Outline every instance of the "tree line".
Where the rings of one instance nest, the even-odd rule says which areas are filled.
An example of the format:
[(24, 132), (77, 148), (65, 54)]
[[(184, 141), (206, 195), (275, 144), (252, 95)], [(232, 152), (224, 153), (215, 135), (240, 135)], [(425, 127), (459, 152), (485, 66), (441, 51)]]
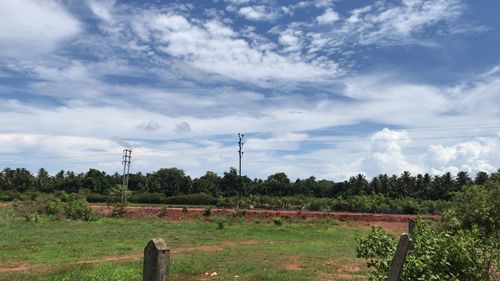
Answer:
[[(449, 200), (453, 193), (470, 184), (483, 185), (491, 178), (500, 176), (500, 169), (493, 173), (479, 172), (473, 177), (463, 171), (454, 176), (450, 172), (440, 175), (420, 174), (414, 175), (406, 171), (399, 175), (393, 175), (381, 174), (370, 179), (361, 174), (351, 177), (348, 181), (336, 182), (329, 180), (318, 180), (312, 176), (308, 178), (291, 181), (287, 175), (282, 172), (273, 174), (264, 179), (251, 179), (246, 176), (239, 177), (236, 169), (231, 168), (221, 176), (216, 173), (209, 171), (202, 176), (193, 179), (181, 169), (175, 168), (163, 168), (154, 172), (129, 174), (129, 190), (135, 193), (159, 193), (169, 197), (173, 196), (203, 193), (216, 197), (245, 196), (252, 195), (330, 197), (380, 194), (390, 198), (400, 198), (409, 197), (430, 200)], [(60, 191), (71, 193), (81, 192), (108, 195), (114, 193), (121, 188), (122, 176), (117, 173), (111, 174), (95, 169), (90, 169), (85, 173), (77, 173), (70, 171), (61, 171), (51, 176), (43, 167), (35, 174), (24, 168), (5, 168), (0, 174), (0, 191), (21, 193), (30, 192), (40, 192), (49, 193)]]

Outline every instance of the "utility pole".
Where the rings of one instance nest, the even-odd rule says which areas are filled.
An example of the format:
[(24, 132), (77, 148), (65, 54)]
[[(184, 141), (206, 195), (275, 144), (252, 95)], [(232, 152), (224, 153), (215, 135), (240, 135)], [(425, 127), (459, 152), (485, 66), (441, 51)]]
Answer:
[(130, 149), (124, 149), (123, 152), (122, 160), (123, 168), (123, 184), (121, 198), (121, 203), (124, 204), (127, 202), (127, 193), (129, 177), (129, 173), (131, 161), (131, 156), (132, 150)]
[(239, 147), (238, 154), (239, 152), (239, 176), (241, 179), (241, 164), (243, 153), (242, 149), (244, 144), (242, 140), (243, 140), (244, 134), (242, 134), (238, 133), (238, 137), (239, 139), (238, 143)]

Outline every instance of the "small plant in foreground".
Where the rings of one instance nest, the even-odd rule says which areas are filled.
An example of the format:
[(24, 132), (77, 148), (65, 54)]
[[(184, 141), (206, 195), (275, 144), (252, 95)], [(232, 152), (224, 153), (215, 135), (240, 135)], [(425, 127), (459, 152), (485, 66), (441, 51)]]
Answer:
[(226, 223), (226, 219), (223, 217), (218, 217), (213, 220), (216, 224), (217, 225), (217, 229), (222, 230), (225, 228)]
[(274, 217), (271, 219), (274, 224), (274, 225), (279, 226), (283, 225), (284, 221), (281, 217)]

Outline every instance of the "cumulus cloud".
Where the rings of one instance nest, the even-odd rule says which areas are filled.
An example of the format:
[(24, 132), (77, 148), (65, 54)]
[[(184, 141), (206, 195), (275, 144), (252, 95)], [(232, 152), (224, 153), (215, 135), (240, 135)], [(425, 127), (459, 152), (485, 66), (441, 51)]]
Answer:
[(327, 9), (324, 13), (316, 18), (317, 22), (321, 24), (329, 24), (335, 22), (340, 18), (338, 13), (332, 9)]

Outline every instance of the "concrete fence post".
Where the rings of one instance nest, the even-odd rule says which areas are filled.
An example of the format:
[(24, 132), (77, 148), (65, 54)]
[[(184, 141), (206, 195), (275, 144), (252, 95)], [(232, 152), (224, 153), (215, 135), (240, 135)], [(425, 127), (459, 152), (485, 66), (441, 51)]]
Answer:
[(407, 233), (403, 233), (400, 238), (395, 255), (391, 263), (389, 275), (387, 281), (398, 281), (400, 278), (405, 260), (408, 252), (412, 247), (412, 241), (410, 237)]
[(143, 277), (143, 281), (169, 281), (170, 254), (170, 250), (167, 246), (166, 242), (162, 239), (153, 239), (149, 241), (144, 250)]

